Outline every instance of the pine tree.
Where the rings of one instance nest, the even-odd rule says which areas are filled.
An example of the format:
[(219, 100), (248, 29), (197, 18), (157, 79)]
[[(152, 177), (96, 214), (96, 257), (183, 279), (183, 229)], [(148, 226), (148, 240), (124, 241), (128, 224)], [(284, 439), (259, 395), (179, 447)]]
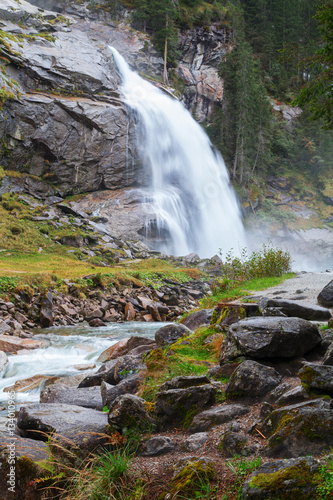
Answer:
[(324, 128), (333, 129), (333, 0), (330, 0), (319, 8), (315, 17), (318, 21), (319, 25), (319, 30), (322, 35), (322, 48), (318, 50), (312, 60), (312, 68), (314, 75), (306, 86), (300, 92), (293, 104), (302, 106), (309, 104), (313, 119), (323, 118), (324, 122)]

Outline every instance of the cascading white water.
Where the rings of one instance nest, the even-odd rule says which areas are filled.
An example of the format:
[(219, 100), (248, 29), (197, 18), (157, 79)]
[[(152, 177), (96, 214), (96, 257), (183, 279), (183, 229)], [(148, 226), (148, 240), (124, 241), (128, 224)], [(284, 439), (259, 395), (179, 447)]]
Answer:
[[(196, 252), (202, 257), (212, 257), (220, 248), (225, 253), (232, 248), (236, 254), (244, 244), (245, 238), (238, 202), (229, 181), (228, 173), (221, 155), (214, 150), (208, 136), (180, 102), (171, 98), (131, 70), (125, 60), (113, 47), (109, 47), (113, 54), (116, 66), (122, 80), (121, 89), (125, 102), (135, 119), (138, 149), (144, 168), (148, 170), (150, 196), (145, 201), (151, 202), (152, 212), (157, 215), (154, 223), (156, 232), (161, 236), (158, 250), (175, 255), (185, 255), (191, 252)], [(146, 226), (148, 234), (151, 223), (148, 219)]]
[[(94, 363), (99, 367), (98, 357), (104, 350), (120, 340), (137, 334), (142, 337), (153, 338), (156, 331), (167, 323), (145, 323), (131, 322), (126, 324), (112, 323), (105, 327), (94, 328), (84, 324), (64, 327), (53, 327), (36, 334), (35, 338), (42, 340), (49, 344), (47, 347), (33, 350), (33, 351), (9, 355), (8, 362), (0, 373), (0, 421), (1, 419), (1, 407), (6, 406), (8, 399), (8, 389), (17, 381), (40, 375), (48, 377), (59, 377), (84, 373), (82, 365)], [(40, 392), (44, 384), (42, 383), (33, 390), (20, 392), (19, 388), (15, 390), (17, 403), (27, 402), (25, 403), (39, 402)]]

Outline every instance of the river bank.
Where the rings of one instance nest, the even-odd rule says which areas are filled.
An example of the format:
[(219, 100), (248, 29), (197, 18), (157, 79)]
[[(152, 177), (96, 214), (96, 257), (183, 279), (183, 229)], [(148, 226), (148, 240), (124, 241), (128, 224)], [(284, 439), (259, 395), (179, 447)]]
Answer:
[[(171, 493), (195, 499), (198, 494), (203, 498), (236, 498), (241, 489), (244, 499), (253, 498), (254, 485), (258, 492), (256, 498), (267, 496), (266, 484), (255, 479), (257, 473), (265, 475), (276, 498), (316, 498), (321, 484), (320, 468), (328, 466), (326, 456), (333, 441), (330, 375), (332, 368), (332, 329), (318, 330), (317, 323), (328, 326), (332, 311), (302, 299), (280, 297), (282, 289), (268, 291), (275, 298), (261, 296), (251, 302), (220, 302), (213, 308), (193, 312), (180, 324), (169, 323), (162, 327), (159, 322), (135, 324), (142, 329), (116, 343), (110, 339), (107, 327), (93, 329), (96, 333), (104, 331), (99, 350), (110, 344), (92, 370), (75, 377), (61, 377), (44, 387), (39, 402), (21, 403), (17, 414), (16, 457), (19, 491), (13, 498), (41, 499), (55, 497), (55, 491), (38, 461), (47, 457), (50, 449), (57, 471), (68, 452), (76, 464), (95, 448), (117, 457), (126, 436), (136, 436), (135, 452), (130, 451), (131, 460), (124, 474), (124, 482), (110, 483), (111, 492), (115, 488), (132, 500), (140, 489), (142, 499), (168, 498)], [(292, 483), (275, 483), (275, 473), (289, 477), (295, 467), (297, 472)], [(84, 472), (77, 469), (79, 476), (66, 476), (66, 486), (85, 480)], [(36, 460), (32, 474), (23, 463), (23, 454)], [(51, 445), (46, 446), (40, 436), (55, 432)], [(4, 426), (2, 436), (2, 456), (6, 458), (6, 430)], [(301, 477), (309, 473), (311, 488), (306, 490)], [(126, 329), (134, 324), (128, 322), (110, 327)], [(294, 278), (291, 282), (304, 283), (298, 288), (305, 290), (305, 282)], [(148, 334), (146, 327), (154, 328), (156, 334)], [(286, 281), (283, 288), (295, 292)], [(95, 409), (102, 406), (109, 411), (103, 412)], [(179, 483), (181, 477), (186, 478), (186, 483)], [(251, 477), (251, 471), (262, 465)], [(57, 330), (47, 329), (53, 336)], [(73, 492), (74, 498), (81, 498), (78, 493)], [(305, 430), (311, 424), (311, 434)], [(57, 453), (59, 443), (63, 452)], [(255, 341), (260, 332), (260, 342)], [(271, 418), (273, 428), (268, 427)]]

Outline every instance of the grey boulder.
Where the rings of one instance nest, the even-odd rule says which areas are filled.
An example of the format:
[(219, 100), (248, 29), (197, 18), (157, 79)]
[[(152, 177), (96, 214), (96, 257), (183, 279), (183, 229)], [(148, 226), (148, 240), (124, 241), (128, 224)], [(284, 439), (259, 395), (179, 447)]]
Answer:
[(171, 324), (163, 327), (158, 330), (155, 334), (155, 339), (158, 346), (163, 346), (171, 344), (175, 342), (180, 338), (186, 335), (189, 335), (193, 332), (188, 328), (181, 324)]
[(333, 280), (331, 280), (321, 291), (318, 295), (317, 299), (319, 304), (324, 307), (329, 308), (333, 308)]
[(230, 361), (240, 356), (248, 356), (255, 359), (274, 358), (290, 358), (303, 355), (315, 347), (321, 342), (322, 338), (317, 328), (308, 321), (299, 318), (269, 317), (255, 317), (242, 320), (230, 327), (222, 344), (220, 356), (220, 364)]
[(194, 417), (191, 424), (188, 429), (189, 432), (194, 433), (200, 433), (204, 431), (207, 431), (213, 427), (231, 421), (239, 416), (249, 413), (250, 409), (245, 406), (237, 405), (233, 404), (221, 405), (223, 406), (214, 407), (199, 413)]
[(225, 391), (228, 398), (247, 397), (251, 397), (256, 398), (264, 396), (281, 383), (282, 377), (274, 368), (263, 365), (255, 361), (247, 360), (242, 363), (239, 366), (232, 374), (230, 378)]

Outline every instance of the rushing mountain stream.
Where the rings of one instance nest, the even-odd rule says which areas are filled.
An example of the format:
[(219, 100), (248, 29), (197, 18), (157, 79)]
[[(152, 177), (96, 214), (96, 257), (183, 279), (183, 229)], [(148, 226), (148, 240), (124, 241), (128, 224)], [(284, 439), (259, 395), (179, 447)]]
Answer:
[[(96, 361), (103, 351), (120, 340), (132, 336), (137, 336), (153, 338), (156, 331), (166, 323), (154, 323), (128, 322), (126, 323), (111, 323), (105, 327), (93, 328), (86, 324), (82, 324), (78, 326), (55, 327), (37, 331), (34, 337), (45, 341), (45, 348), (28, 351), (20, 351), (16, 354), (8, 356), (8, 361), (0, 375), (0, 406), (7, 403), (8, 396), (5, 389), (14, 385), (16, 381), (23, 380), (37, 375), (52, 376), (58, 377), (78, 374), (91, 371), (92, 366), (96, 365), (95, 371), (101, 363)], [(42, 382), (38, 387), (26, 392), (16, 392), (16, 401), (30, 403), (39, 401), (40, 392), (46, 382)], [(84, 370), (85, 365), (91, 365), (89, 369)]]

